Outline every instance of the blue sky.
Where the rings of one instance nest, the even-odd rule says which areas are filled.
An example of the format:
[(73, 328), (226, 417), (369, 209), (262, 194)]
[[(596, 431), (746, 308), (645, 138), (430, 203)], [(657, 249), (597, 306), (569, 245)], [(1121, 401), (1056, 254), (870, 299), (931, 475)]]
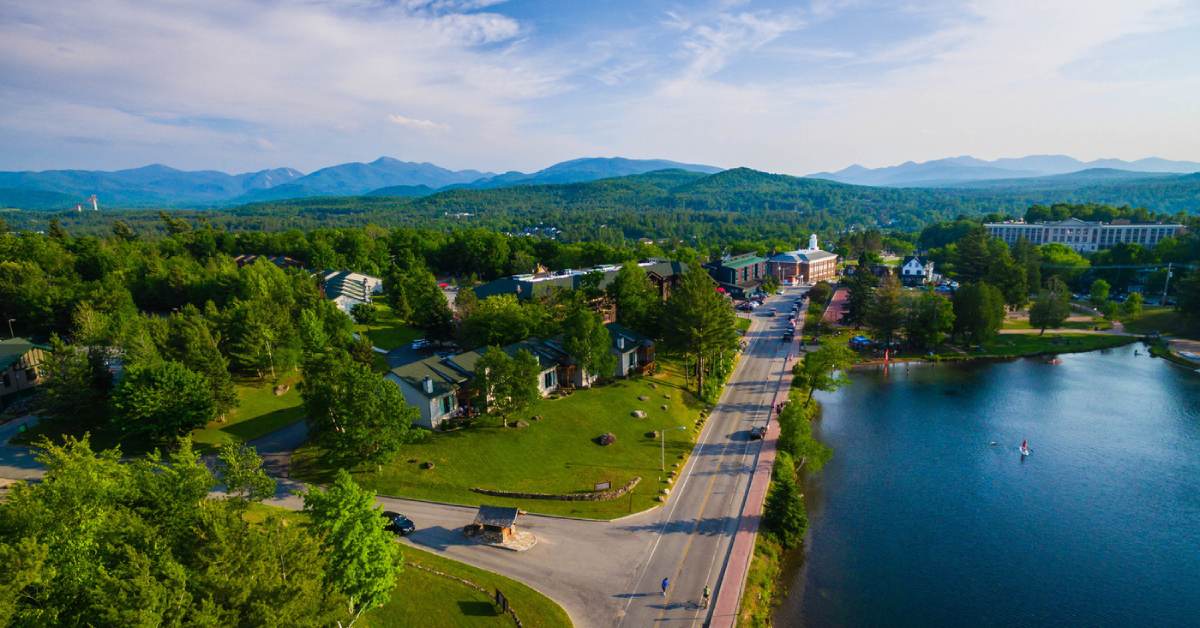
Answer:
[(1200, 159), (1200, 2), (1147, 0), (1137, 2), (984, 0), (974, 2), (557, 0), (221, 0), (161, 2), (138, 0), (0, 0), (0, 169), (123, 168), (158, 162), (182, 168), (239, 171), (285, 166), (307, 171), (338, 162), (370, 160), (382, 155), (458, 168), (531, 170), (579, 156), (653, 157), (798, 174), (859, 164), (877, 166), (966, 154), (986, 158), (1060, 152), (1084, 159), (1106, 157)]

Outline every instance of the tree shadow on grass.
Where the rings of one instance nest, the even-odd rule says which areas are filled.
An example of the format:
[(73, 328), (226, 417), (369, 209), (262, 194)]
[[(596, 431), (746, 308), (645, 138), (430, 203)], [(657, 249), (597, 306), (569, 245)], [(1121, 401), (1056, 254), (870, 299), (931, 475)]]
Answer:
[(492, 602), (477, 601), (471, 601), (459, 600), (457, 603), (463, 615), (471, 617), (491, 617), (500, 615), (495, 606)]
[(219, 430), (246, 442), (255, 439), (280, 429), (295, 422), (303, 419), (304, 415), (303, 405), (281, 409), (266, 413), (254, 418), (224, 426)]

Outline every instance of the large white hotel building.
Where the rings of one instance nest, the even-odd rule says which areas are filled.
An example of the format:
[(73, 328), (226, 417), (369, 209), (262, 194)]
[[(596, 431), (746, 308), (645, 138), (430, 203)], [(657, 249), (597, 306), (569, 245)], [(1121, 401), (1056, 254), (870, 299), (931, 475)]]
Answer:
[(1080, 252), (1090, 252), (1110, 248), (1119, 243), (1135, 243), (1151, 248), (1164, 238), (1185, 232), (1185, 226), (1178, 224), (1146, 224), (1086, 222), (1072, 217), (1063, 221), (1042, 223), (1027, 223), (1020, 221), (984, 224), (990, 234), (1012, 244), (1023, 236), (1033, 244), (1061, 243)]

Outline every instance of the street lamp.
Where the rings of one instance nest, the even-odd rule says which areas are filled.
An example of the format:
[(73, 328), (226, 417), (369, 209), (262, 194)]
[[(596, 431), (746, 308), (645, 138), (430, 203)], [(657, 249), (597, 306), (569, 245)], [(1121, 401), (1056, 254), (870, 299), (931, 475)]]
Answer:
[[(669, 430), (666, 428), (660, 431), (660, 446), (662, 462), (662, 470), (665, 474), (665, 432)], [(675, 430), (686, 430), (687, 426), (678, 426), (668, 429)]]
[(12, 323), (17, 319), (13, 318), (10, 318), (7, 320), (10, 333), (10, 338), (15, 338), (15, 333), (14, 335)]

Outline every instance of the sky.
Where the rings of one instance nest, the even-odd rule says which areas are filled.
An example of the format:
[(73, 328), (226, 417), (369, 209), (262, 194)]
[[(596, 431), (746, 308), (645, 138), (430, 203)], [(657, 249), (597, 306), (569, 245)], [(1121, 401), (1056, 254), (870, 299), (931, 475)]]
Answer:
[(238, 172), (289, 166), (306, 172), (336, 163), (372, 160), (381, 155), (461, 169), (533, 171), (562, 160), (586, 156), (655, 158), (794, 174), (837, 169), (856, 163), (873, 167), (966, 154), (988, 158), (1054, 153), (1085, 159), (1159, 157), (1200, 161), (1200, 0), (1072, 1), (979, 0), (970, 2), (561, 0), (0, 0), (0, 170), (79, 168), (110, 170), (159, 163), (179, 168)]

